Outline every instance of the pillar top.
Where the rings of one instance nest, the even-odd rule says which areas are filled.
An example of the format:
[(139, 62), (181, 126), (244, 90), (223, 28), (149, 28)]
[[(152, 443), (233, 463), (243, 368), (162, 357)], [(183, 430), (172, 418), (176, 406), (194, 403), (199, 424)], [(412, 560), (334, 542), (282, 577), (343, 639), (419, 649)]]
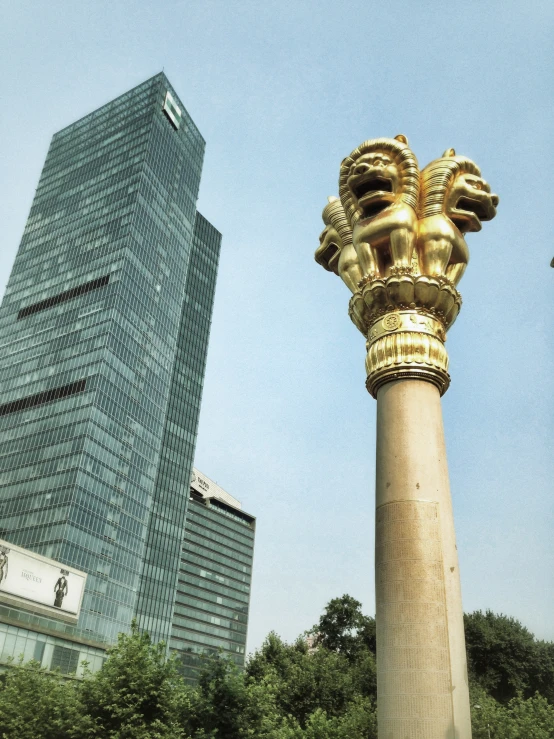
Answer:
[[(339, 177), (339, 198), (330, 198), (323, 212), (324, 228), (314, 257), (320, 265), (340, 276), (351, 292), (348, 315), (367, 340), (367, 388), (375, 397), (377, 389), (374, 373), (379, 379), (378, 386), (389, 379), (429, 379), (444, 393), (448, 385), (448, 357), (444, 347), (446, 333), (458, 316), (463, 301), (457, 287), (470, 260), (465, 233), (481, 231), (482, 222), (494, 219), (499, 200), (473, 161), (449, 149), (421, 170), (405, 136), (399, 135), (394, 138), (378, 138), (364, 142), (341, 162)], [(384, 371), (388, 365), (395, 365), (395, 371)]]

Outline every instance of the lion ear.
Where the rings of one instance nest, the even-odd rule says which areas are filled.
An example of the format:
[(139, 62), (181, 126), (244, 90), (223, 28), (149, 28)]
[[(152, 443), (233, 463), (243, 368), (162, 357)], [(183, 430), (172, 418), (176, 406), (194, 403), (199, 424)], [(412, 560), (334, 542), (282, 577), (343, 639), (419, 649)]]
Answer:
[(401, 134), (397, 135), (394, 138), (400, 142), (405, 144), (408, 145), (408, 141), (407, 137)]
[(445, 157), (451, 157), (455, 156), (456, 153), (454, 148), (450, 148), (445, 151), (442, 156)]

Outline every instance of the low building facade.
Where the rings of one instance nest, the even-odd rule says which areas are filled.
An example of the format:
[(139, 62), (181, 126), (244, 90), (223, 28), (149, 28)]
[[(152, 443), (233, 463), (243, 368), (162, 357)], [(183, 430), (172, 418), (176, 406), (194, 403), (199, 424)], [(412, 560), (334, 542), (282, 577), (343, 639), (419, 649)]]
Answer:
[(107, 643), (95, 640), (77, 626), (87, 578), (87, 573), (0, 539), (0, 671), (14, 662), (35, 660), (47, 669), (58, 670), (63, 674), (82, 676), (86, 666), (92, 673), (100, 669), (106, 657)]

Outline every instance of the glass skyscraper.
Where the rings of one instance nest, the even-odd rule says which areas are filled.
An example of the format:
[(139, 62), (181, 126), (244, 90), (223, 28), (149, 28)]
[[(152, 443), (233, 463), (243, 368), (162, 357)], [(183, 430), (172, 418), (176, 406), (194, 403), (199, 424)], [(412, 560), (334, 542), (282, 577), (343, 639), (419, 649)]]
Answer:
[(221, 236), (196, 210), (205, 142), (166, 77), (161, 73), (53, 136), (0, 311), (0, 537), (89, 573), (78, 629), (85, 637), (111, 643), (120, 631), (128, 631), (132, 617), (156, 639), (169, 639), (194, 450)]

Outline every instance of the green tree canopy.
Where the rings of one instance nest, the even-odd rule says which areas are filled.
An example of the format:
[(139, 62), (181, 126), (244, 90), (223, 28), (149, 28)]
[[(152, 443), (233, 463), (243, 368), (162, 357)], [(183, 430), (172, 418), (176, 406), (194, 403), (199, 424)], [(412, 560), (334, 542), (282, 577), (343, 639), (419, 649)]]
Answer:
[(3, 674), (0, 692), (0, 738), (5, 739), (70, 739), (91, 736), (89, 731), (90, 723), (82, 714), (79, 696), (80, 684), (74, 680), (65, 680), (59, 674), (46, 671), (36, 661), (23, 664), (20, 660)]
[(341, 597), (330, 600), (318, 622), (311, 631), (316, 635), (316, 643), (328, 650), (337, 652), (350, 659), (356, 659), (359, 651), (365, 649), (375, 654), (376, 650), (376, 634), (375, 619), (364, 615), (361, 609), (361, 602), (346, 594)]
[(518, 620), (502, 615), (498, 615), (488, 611), (484, 613), (478, 611), (465, 616), (465, 631), (469, 673), (472, 680), (480, 685), (493, 697), (502, 703), (506, 703), (520, 693), (525, 697), (531, 697), (538, 690), (553, 703), (554, 701), (554, 644), (536, 641), (534, 637)]
[(166, 658), (165, 643), (152, 644), (149, 635), (139, 632), (135, 622), (129, 635), (120, 634), (117, 645), (108, 651), (108, 658), (100, 671), (82, 682), (80, 688), (80, 699), (83, 713), (89, 718), (92, 726), (91, 735), (108, 739), (188, 739), (180, 720), (183, 713), (194, 711), (190, 696), (177, 672), (175, 660)]
[(246, 676), (250, 682), (266, 681), (274, 686), (276, 707), (282, 715), (293, 717), (301, 727), (306, 727), (312, 714), (319, 710), (329, 717), (340, 717), (354, 701), (364, 698), (371, 699), (375, 696), (376, 682), (375, 659), (369, 651), (357, 650), (358, 659), (354, 665), (349, 657), (322, 647), (309, 652), (306, 642), (301, 639), (292, 644), (287, 644), (272, 632), (261, 647), (250, 659), (246, 668)]
[[(347, 595), (330, 601), (313, 631), (318, 634), (315, 649), (309, 649), (303, 637), (289, 644), (272, 632), (248, 661), (244, 672), (220, 655), (206, 660), (197, 687), (188, 687), (178, 673), (176, 660), (167, 657), (164, 644), (155, 645), (133, 625), (129, 635), (121, 635), (100, 671), (81, 680), (65, 678), (58, 674), (46, 672), (36, 663), (16, 663), (0, 677), (0, 739), (377, 739), (376, 709), (375, 621), (362, 614), (359, 602)], [(518, 622), (505, 616), (478, 612), (465, 617), (470, 673), (473, 739), (554, 739), (553, 644), (538, 641)]]

